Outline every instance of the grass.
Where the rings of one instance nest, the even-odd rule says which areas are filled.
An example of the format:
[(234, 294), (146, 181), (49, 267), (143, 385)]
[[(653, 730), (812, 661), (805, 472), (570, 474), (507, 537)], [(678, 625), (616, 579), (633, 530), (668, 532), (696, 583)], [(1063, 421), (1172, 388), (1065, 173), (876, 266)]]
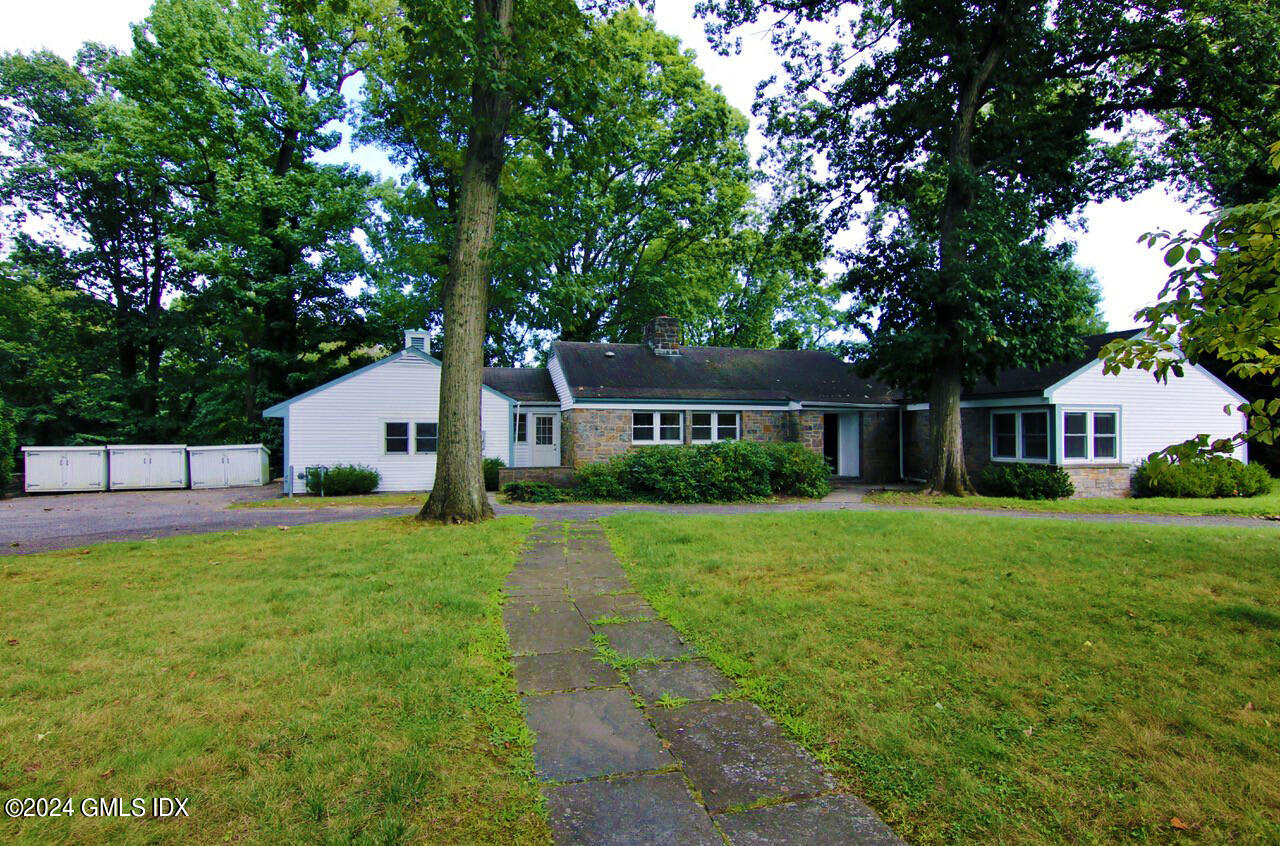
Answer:
[(1280, 833), (1280, 534), (1267, 528), (1217, 529), (1022, 521), (940, 513), (834, 513), (671, 518), (634, 513), (607, 518), (610, 538), (638, 588), (660, 612), (842, 777), (912, 843), (1278, 843)]
[(359, 507), (382, 508), (420, 506), (425, 502), (426, 493), (385, 493), (379, 494), (326, 497), (307, 495), (301, 495), (291, 498), (285, 497), (232, 503), (231, 508), (261, 509), (266, 508), (320, 508)]
[(11, 843), (544, 843), (550, 840), (533, 776), (530, 740), (512, 681), (497, 595), (531, 521), (511, 518), (470, 527), (429, 527), (402, 518), (299, 528), (257, 530), (104, 546), (0, 560), (0, 797), (188, 797), (190, 818), (171, 821), (72, 818), (0, 820), (0, 842)]
[(931, 496), (899, 491), (875, 491), (865, 497), (865, 502), (886, 505), (933, 506), (945, 508), (1009, 509), (1061, 513), (1182, 515), (1191, 516), (1280, 516), (1280, 480), (1274, 480), (1271, 492), (1262, 496), (1250, 498), (1091, 498), (1050, 501), (1037, 501), (1012, 498), (975, 496), (971, 497)]

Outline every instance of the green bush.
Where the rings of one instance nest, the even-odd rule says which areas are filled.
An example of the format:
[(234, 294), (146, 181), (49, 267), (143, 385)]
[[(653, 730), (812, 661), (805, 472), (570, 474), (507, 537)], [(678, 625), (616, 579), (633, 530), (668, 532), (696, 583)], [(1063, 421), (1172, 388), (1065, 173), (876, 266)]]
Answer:
[(587, 464), (576, 471), (576, 485), (574, 493), (577, 498), (587, 500), (619, 501), (630, 499), (631, 495), (621, 481), (619, 475), (621, 462), (619, 457), (611, 460)]
[(748, 501), (768, 498), (772, 495), (825, 496), (830, 490), (828, 468), (821, 457), (797, 443), (769, 444), (741, 441), (725, 441), (706, 445), (654, 446), (635, 449), (604, 462), (587, 465), (577, 472), (577, 498), (593, 500), (639, 500), (682, 503)]
[(362, 495), (372, 493), (380, 483), (380, 472), (366, 466), (344, 465), (337, 465), (322, 471), (318, 468), (307, 468), (306, 487), (308, 492), (316, 495), (333, 496)]
[(15, 454), (17, 449), (16, 432), (12, 412), (0, 401), (0, 497), (4, 496), (12, 479), (15, 463)]
[(1052, 500), (1073, 496), (1074, 488), (1069, 476), (1063, 468), (1051, 465), (1019, 463), (998, 463), (992, 462), (981, 470), (974, 481), (978, 492), (986, 496), (1009, 497), (1031, 500)]
[(769, 477), (771, 490), (774, 494), (816, 498), (825, 497), (830, 491), (830, 470), (824, 458), (799, 443), (788, 442), (784, 443), (768, 443), (762, 445), (770, 462)]
[(1206, 456), (1186, 455), (1174, 461), (1162, 454), (1155, 454), (1139, 465), (1134, 478), (1134, 495), (1140, 497), (1211, 498), (1261, 496), (1271, 490), (1271, 478), (1265, 467), (1258, 464), (1246, 464), (1236, 459), (1220, 455)]
[(496, 492), (499, 487), (499, 470), (507, 465), (500, 458), (485, 458), (483, 461), (483, 471), (485, 491)]
[(545, 503), (555, 503), (568, 501), (569, 497), (565, 492), (545, 482), (529, 481), (512, 481), (502, 486), (502, 492), (510, 500), (516, 502)]

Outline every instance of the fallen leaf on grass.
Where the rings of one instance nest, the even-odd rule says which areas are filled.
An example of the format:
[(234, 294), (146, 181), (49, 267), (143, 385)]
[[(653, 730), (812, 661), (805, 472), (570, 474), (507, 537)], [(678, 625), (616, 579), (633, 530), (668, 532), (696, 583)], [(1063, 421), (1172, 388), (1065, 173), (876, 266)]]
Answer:
[(1170, 824), (1173, 828), (1184, 831), (1188, 831), (1191, 830), (1191, 826), (1176, 816), (1170, 819)]
[(7, 639), (7, 645), (11, 646), (15, 646), (19, 645), (19, 641), (13, 638)]
[(278, 525), (277, 528), (282, 531), (287, 531), (290, 527), (286, 525)]
[(115, 771), (114, 768), (110, 768), (100, 774), (100, 778), (109, 778), (114, 775)]
[(1246, 703), (1243, 710), (1248, 711), (1255, 711), (1255, 706), (1251, 701)]

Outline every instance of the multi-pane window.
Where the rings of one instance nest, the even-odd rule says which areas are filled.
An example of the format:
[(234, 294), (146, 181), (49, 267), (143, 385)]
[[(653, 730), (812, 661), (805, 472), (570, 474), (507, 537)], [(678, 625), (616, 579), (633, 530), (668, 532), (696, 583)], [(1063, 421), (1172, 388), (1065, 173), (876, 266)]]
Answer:
[(438, 439), (438, 424), (434, 422), (428, 423), (415, 423), (415, 453), (437, 453)]
[(513, 422), (516, 442), (521, 443), (527, 442), (527, 416), (523, 413), (514, 415)]
[(1047, 411), (995, 412), (991, 417), (991, 446), (993, 458), (1035, 461), (1047, 461), (1049, 457), (1049, 415)]
[(1063, 454), (1065, 460), (1075, 460), (1080, 461), (1118, 459), (1118, 412), (1069, 411), (1064, 413), (1064, 431)]
[(542, 446), (554, 444), (554, 420), (552, 416), (548, 415), (539, 415), (535, 417), (535, 444)]
[(636, 443), (652, 443), (656, 442), (679, 443), (683, 441), (682, 412), (633, 412), (633, 421), (632, 440)]
[(739, 438), (739, 415), (735, 412), (692, 412), (690, 421), (691, 437), (692, 442), (705, 442), (729, 440), (735, 440)]
[(405, 422), (386, 422), (384, 428), (385, 452), (389, 454), (409, 454), (409, 424)]

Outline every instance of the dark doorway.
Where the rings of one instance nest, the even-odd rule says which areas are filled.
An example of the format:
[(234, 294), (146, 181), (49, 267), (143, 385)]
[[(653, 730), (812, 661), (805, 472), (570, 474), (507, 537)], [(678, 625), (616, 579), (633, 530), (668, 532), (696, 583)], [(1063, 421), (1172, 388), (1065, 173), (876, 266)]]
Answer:
[(833, 476), (838, 472), (839, 464), (839, 415), (834, 413), (828, 413), (823, 415), (823, 455)]

